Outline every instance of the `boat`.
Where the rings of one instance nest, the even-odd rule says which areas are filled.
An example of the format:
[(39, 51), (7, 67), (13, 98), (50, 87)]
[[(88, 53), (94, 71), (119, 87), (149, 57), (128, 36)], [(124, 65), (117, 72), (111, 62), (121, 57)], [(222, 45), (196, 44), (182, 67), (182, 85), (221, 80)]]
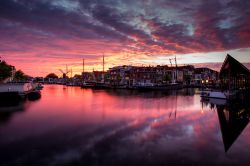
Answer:
[(208, 101), (209, 103), (217, 105), (226, 105), (226, 101), (227, 102), (225, 99), (217, 98), (209, 98)]
[(40, 90), (33, 90), (33, 91), (27, 94), (28, 99), (32, 101), (37, 100), (41, 98), (41, 94)]
[(39, 82), (36, 88), (37, 90), (41, 90), (45, 87), (40, 83)]
[(26, 95), (34, 90), (33, 84), (30, 82), (17, 82), (12, 83), (8, 83), (2, 84), (0, 86), (0, 92), (1, 96), (5, 96), (8, 95), (12, 96), (13, 94), (22, 97), (26, 96)]
[(41, 90), (37, 89), (38, 85), (37, 83), (29, 82), (12, 82), (8, 83), (0, 84), (0, 97), (1, 101), (18, 101), (26, 98), (27, 97), (33, 98), (37, 98), (41, 97), (40, 91)]
[(96, 82), (83, 82), (81, 86), (81, 88), (90, 88), (94, 87), (95, 83)]
[(95, 89), (109, 89), (110, 87), (106, 84), (102, 82), (96, 82), (92, 88)]
[(75, 86), (73, 82), (69, 82), (65, 84), (67, 85), (65, 86)]
[(225, 99), (226, 100), (228, 98), (226, 94), (226, 93), (219, 91), (202, 91), (200, 95), (202, 98), (212, 98), (221, 99)]

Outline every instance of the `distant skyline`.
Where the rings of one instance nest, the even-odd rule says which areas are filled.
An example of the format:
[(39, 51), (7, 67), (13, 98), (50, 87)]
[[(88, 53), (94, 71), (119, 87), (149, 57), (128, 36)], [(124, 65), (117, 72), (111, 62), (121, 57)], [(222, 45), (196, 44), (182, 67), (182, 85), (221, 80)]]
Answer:
[(32, 76), (44, 76), (53, 71), (60, 76), (58, 69), (65, 69), (66, 63), (73, 70), (74, 74), (79, 74), (82, 70), (82, 59), (85, 59), (85, 71), (92, 71), (93, 67), (96, 70), (102, 70), (102, 55), (105, 54), (105, 70), (112, 66), (123, 65), (169, 65), (169, 58), (177, 57), (178, 64), (193, 64), (198, 67), (203, 66), (218, 70), (228, 53), (241, 62), (250, 68), (250, 1), (246, 0), (181, 0), (177, 1), (167, 0), (49, 0), (0, 0), (0, 56), (10, 64)]

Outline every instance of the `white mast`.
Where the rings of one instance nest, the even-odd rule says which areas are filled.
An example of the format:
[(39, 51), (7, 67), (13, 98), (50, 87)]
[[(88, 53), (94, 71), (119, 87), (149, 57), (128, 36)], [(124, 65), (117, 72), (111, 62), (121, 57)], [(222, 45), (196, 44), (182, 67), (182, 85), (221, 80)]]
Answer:
[(83, 62), (82, 66), (83, 64), (82, 68), (83, 66), (82, 71), (83, 69), (82, 73), (84, 73), (84, 60), (83, 58)]
[(102, 81), (104, 84), (104, 53), (103, 55), (103, 63), (102, 61), (103, 65), (102, 77)]

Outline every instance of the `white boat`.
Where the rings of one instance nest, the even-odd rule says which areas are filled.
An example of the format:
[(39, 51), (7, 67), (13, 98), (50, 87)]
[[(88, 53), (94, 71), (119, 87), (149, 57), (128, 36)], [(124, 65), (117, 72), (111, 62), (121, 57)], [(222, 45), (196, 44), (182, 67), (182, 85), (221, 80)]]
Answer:
[(227, 99), (227, 95), (223, 92), (219, 91), (202, 91), (200, 96), (204, 98), (212, 98), (223, 99)]
[(215, 98), (209, 98), (209, 103), (217, 105), (226, 105), (226, 101), (227, 102), (225, 99)]
[(23, 94), (31, 92), (33, 89), (34, 91), (34, 88), (32, 84), (33, 83), (27, 82), (23, 82), (25, 83), (12, 83), (0, 84), (0, 93), (11, 92), (16, 92), (20, 94)]
[(0, 84), (0, 100), (3, 101), (9, 101), (19, 99), (17, 100), (24, 98), (26, 95), (30, 93), (34, 90), (33, 85), (29, 82), (25, 82), (21, 83), (22, 82), (18, 83), (10, 83)]
[(91, 81), (93, 82), (83, 82), (81, 86), (81, 88), (93, 88), (96, 83), (97, 82)]

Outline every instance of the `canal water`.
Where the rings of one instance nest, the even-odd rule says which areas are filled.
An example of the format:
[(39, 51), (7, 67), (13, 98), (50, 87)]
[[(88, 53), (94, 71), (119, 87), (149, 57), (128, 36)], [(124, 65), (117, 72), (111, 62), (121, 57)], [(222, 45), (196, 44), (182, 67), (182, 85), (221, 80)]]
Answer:
[(250, 165), (250, 141), (249, 108), (241, 103), (229, 104), (219, 100), (202, 101), (195, 89), (188, 89), (164, 92), (160, 91), (147, 92), (127, 90), (102, 90), (82, 89), (78, 87), (68, 87), (60, 85), (46, 85), (42, 91), (41, 98), (33, 101), (28, 100), (10, 105), (1, 104), (0, 109), (0, 165), (106, 165), (110, 166), (125, 165), (236, 165)]

